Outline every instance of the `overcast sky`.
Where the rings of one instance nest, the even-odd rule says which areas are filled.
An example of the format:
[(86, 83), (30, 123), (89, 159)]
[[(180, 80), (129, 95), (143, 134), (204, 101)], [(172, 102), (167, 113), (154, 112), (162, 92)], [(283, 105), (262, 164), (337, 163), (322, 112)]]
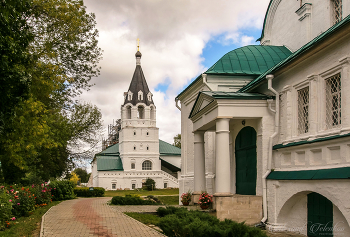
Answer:
[(135, 68), (136, 39), (140, 38), (141, 65), (149, 87), (154, 96), (154, 100), (157, 110), (157, 123), (160, 139), (172, 143), (175, 135), (181, 132), (180, 112), (175, 106), (174, 99), (189, 83), (229, 51), (245, 45), (256, 44), (255, 40), (260, 36), (265, 13), (270, 0), (126, 0), (84, 0), (87, 11), (95, 13), (99, 35), (99, 46), (104, 51), (101, 63), (101, 76), (93, 79), (94, 87), (82, 95), (80, 99), (93, 103), (101, 109), (105, 128), (116, 119), (120, 118), (120, 108), (123, 101), (123, 92), (127, 91)]

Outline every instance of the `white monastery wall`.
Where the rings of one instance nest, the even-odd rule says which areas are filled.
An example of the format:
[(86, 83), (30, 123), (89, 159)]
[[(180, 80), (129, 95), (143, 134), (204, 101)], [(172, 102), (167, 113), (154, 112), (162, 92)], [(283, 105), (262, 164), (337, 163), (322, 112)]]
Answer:
[(350, 229), (348, 224), (350, 221), (350, 205), (348, 198), (350, 195), (350, 183), (346, 180), (341, 180), (284, 180), (279, 181), (275, 180), (268, 180), (267, 193), (269, 202), (268, 209), (269, 216), (267, 221), (270, 223), (284, 224), (287, 229), (293, 231), (301, 231), (302, 234), (307, 234), (307, 229), (305, 226), (307, 222), (307, 193), (316, 192), (322, 195), (328, 199), (333, 203), (333, 225), (344, 230), (338, 231), (334, 230), (334, 236), (350, 236)]
[[(270, 45), (285, 45), (294, 52), (302, 46), (326, 30), (333, 25), (333, 19), (332, 4), (330, 0), (322, 1), (309, 0), (303, 2), (304, 6), (300, 7), (300, 1), (276, 0), (271, 4), (268, 16), (266, 20), (264, 36), (260, 43)], [(350, 0), (343, 0), (343, 18), (350, 14)], [(305, 4), (304, 3), (311, 3), (311, 5)]]

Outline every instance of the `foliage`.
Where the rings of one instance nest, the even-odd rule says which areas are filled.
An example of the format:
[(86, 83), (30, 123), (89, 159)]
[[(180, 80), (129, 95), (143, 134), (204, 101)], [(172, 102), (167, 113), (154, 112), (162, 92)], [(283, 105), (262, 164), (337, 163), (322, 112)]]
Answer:
[(4, 230), (7, 224), (6, 225), (6, 221), (9, 221), (12, 216), (11, 212), (12, 210), (12, 202), (8, 201), (11, 200), (11, 195), (7, 193), (7, 190), (3, 187), (5, 186), (0, 186), (0, 230)]
[(71, 175), (70, 181), (72, 181), (76, 186), (78, 184), (79, 178), (77, 174), (73, 171), (72, 170)]
[(53, 201), (58, 201), (63, 200), (74, 199), (75, 197), (74, 190), (75, 184), (72, 182), (68, 180), (55, 180), (50, 182), (49, 187), (51, 188), (52, 198)]
[(204, 212), (196, 211), (187, 211), (185, 208), (176, 210), (174, 214), (169, 214), (162, 218), (161, 219), (158, 225), (162, 230), (165, 235), (172, 237), (178, 236), (185, 237), (190, 236), (213, 237), (211, 236), (226, 237), (244, 237), (267, 237), (267, 235), (259, 229), (254, 227), (250, 227), (242, 223), (238, 223), (231, 220), (227, 220), (221, 221), (215, 217), (208, 214)]
[(200, 193), (198, 204), (200, 205), (204, 205), (205, 206), (209, 205), (213, 202), (212, 199), (213, 196), (208, 194), (206, 191), (202, 191), (201, 195)]
[(174, 138), (174, 142), (173, 145), (179, 148), (181, 148), (181, 134), (177, 134)]
[(174, 214), (179, 211), (182, 211), (187, 210), (186, 208), (182, 207), (180, 208), (172, 206), (166, 206), (168, 207), (163, 208), (165, 207), (159, 207), (156, 211), (158, 216), (163, 217), (167, 215)]
[(34, 194), (35, 202), (36, 206), (39, 206), (44, 204), (46, 205), (52, 201), (52, 196), (53, 198), (51, 191), (51, 187), (48, 186), (47, 183), (41, 183), (43, 184), (32, 185), (30, 188), (31, 193)]
[(90, 189), (86, 187), (82, 188), (76, 187), (78, 188), (74, 188), (74, 192), (77, 197), (103, 197), (106, 189), (98, 187), (94, 187), (93, 190), (88, 190)]
[(29, 189), (30, 188), (26, 188), (22, 187), (22, 188), (14, 193), (12, 201), (12, 213), (15, 217), (26, 216), (31, 212), (35, 210), (35, 206), (36, 202), (35, 203), (36, 198)]
[[(53, 206), (57, 205), (60, 202), (52, 202), (45, 206), (38, 208), (35, 210), (33, 212), (29, 217), (20, 217), (13, 221), (12, 220), (8, 221), (10, 227), (3, 231), (0, 231), (0, 236), (3, 237), (13, 237), (34, 236), (39, 236), (40, 229), (40, 225), (42, 218), (43, 215)], [(35, 235), (33, 231), (37, 231)], [(39, 226), (39, 231), (38, 229)]]
[[(96, 23), (94, 14), (86, 12), (86, 8), (81, 0), (28, 0), (10, 1), (0, 3), (5, 6), (5, 14), (0, 16), (10, 19), (16, 19), (20, 28), (12, 27), (19, 36), (30, 39), (24, 42), (16, 41), (20, 43), (20, 48), (6, 39), (12, 36), (9, 29), (0, 37), (0, 44), (7, 41), (12, 44), (9, 49), (16, 53), (20, 59), (14, 58), (13, 63), (6, 68), (10, 73), (15, 72), (21, 76), (14, 78), (9, 87), (19, 91), (1, 94), (2, 97), (8, 95), (13, 113), (12, 119), (6, 120), (0, 142), (0, 160), (4, 180), (8, 183), (20, 183), (27, 173), (33, 173), (45, 181), (53, 177), (61, 176), (63, 172), (72, 168), (76, 159), (86, 159), (93, 153), (99, 138), (99, 133), (102, 127), (101, 113), (97, 107), (87, 103), (82, 103), (75, 101), (75, 97), (91, 87), (90, 81), (92, 77), (100, 75), (97, 64), (101, 58), (101, 50), (97, 45), (98, 32), (95, 28)], [(10, 61), (5, 54), (1, 59), (4, 63), (1, 67)], [(13, 8), (18, 4), (26, 8), (22, 10)], [(30, 75), (30, 86), (28, 91), (26, 87), (29, 80), (26, 75)], [(10, 16), (18, 12), (18, 16)], [(21, 94), (27, 94), (22, 99)], [(10, 79), (4, 76), (5, 80)], [(27, 56), (31, 59), (27, 61)]]
[(78, 175), (79, 179), (80, 178), (81, 183), (87, 183), (89, 179), (89, 175), (90, 176), (87, 172), (87, 171), (81, 168), (76, 168), (74, 171), (75, 174)]
[(155, 181), (153, 179), (149, 178), (147, 178), (144, 184), (144, 188), (149, 191), (151, 191), (155, 189), (156, 185), (155, 186)]
[(116, 196), (112, 198), (111, 204), (116, 205), (156, 205), (159, 204), (152, 200), (145, 200), (140, 197), (141, 196), (133, 195), (127, 195), (124, 197)]
[(190, 191), (187, 192), (182, 194), (181, 197), (181, 201), (182, 203), (187, 202), (189, 203), (191, 201), (192, 197), (192, 192)]
[(30, 0), (8, 0), (0, 2), (0, 22), (2, 23), (0, 29), (0, 91), (0, 136), (5, 131), (3, 131), (6, 126), (6, 122), (10, 121), (14, 115), (13, 111), (16, 105), (22, 100), (26, 98), (30, 81), (30, 75), (26, 69), (26, 67), (30, 64), (31, 58), (27, 50), (30, 42), (32, 41), (33, 37), (30, 30), (31, 30), (25, 17), (30, 11)]

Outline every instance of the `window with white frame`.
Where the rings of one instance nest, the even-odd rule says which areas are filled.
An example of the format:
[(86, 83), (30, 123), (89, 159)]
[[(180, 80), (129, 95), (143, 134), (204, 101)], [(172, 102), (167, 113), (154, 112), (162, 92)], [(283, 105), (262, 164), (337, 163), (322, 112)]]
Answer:
[(164, 183), (164, 188), (167, 188), (168, 186), (168, 184), (166, 183)]
[(112, 184), (112, 189), (116, 189), (116, 184)]
[(339, 73), (330, 77), (325, 80), (326, 105), (326, 128), (329, 129), (333, 128), (338, 127), (341, 125), (341, 74)]
[(342, 0), (331, 0), (332, 7), (333, 13), (332, 12), (333, 18), (333, 24), (335, 24), (341, 21), (342, 19)]
[(152, 162), (148, 160), (147, 160), (143, 162), (142, 165), (142, 170), (152, 170)]
[(297, 91), (298, 95), (298, 132), (299, 134), (303, 134), (308, 133), (309, 129), (309, 87), (307, 86)]
[(131, 169), (135, 169), (135, 163), (131, 163)]
[(127, 119), (131, 119), (131, 106), (127, 106), (126, 111), (126, 117)]
[(132, 189), (135, 189), (136, 188), (136, 184), (134, 182), (132, 185)]
[(143, 100), (143, 92), (140, 90), (138, 93), (138, 100)]

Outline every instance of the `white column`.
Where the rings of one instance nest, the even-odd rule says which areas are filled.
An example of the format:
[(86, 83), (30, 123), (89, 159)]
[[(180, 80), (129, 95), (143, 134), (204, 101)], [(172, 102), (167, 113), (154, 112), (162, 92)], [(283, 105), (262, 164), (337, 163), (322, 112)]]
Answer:
[(216, 191), (215, 195), (230, 195), (230, 160), (229, 137), (229, 123), (230, 119), (226, 118), (221, 118), (216, 120), (216, 186)]
[(204, 131), (200, 131), (198, 132), (194, 132), (194, 192), (200, 194), (202, 190), (203, 191), (206, 190), (205, 169), (205, 164), (204, 143)]

